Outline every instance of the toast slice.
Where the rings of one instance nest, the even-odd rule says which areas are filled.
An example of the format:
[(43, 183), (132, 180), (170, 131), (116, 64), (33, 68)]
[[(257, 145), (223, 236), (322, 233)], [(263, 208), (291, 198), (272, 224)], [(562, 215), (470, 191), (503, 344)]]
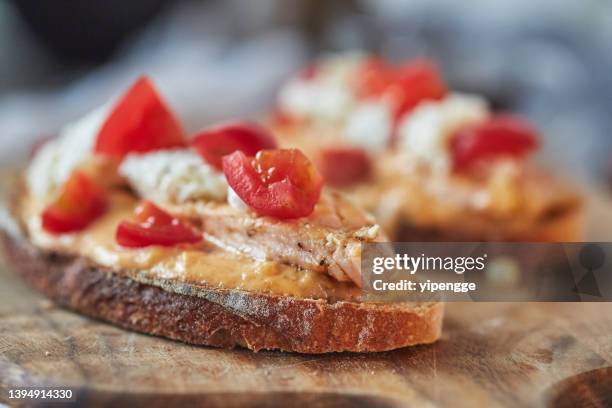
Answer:
[(407, 346), (435, 342), (441, 334), (443, 307), (441, 303), (401, 304), (364, 303), (357, 300), (338, 300), (305, 298), (244, 290), (215, 287), (147, 274), (137, 270), (123, 270), (102, 266), (81, 255), (38, 247), (29, 240), (22, 221), (14, 215), (22, 208), (23, 188), (15, 190), (10, 211), (19, 228), (11, 234), (7, 232), (2, 233), (1, 238), (7, 260), (14, 271), (30, 285), (60, 305), (91, 317), (106, 321), (127, 329), (193, 344), (229, 348), (240, 346), (254, 351), (270, 349), (304, 353), (350, 352), (372, 352), (389, 350)]
[(272, 134), (244, 121), (203, 130), (190, 140), (147, 77), (139, 79), (109, 110), (96, 111), (61, 131), (59, 137), (44, 144), (32, 159), (10, 201), (10, 216), (16, 227), (2, 238), (10, 264), (27, 282), (59, 304), (82, 313), (130, 329), (195, 344), (225, 347), (243, 346), (252, 350), (273, 349), (306, 353), (383, 351), (436, 340), (440, 336), (443, 308), (439, 303), (378, 303), (369, 301), (361, 288), (361, 243), (387, 239), (371, 216), (338, 193), (323, 188), (323, 180), (309, 160), (298, 149), (277, 149)]
[(579, 241), (582, 210), (580, 195), (572, 185), (557, 175), (542, 170), (528, 161), (528, 154), (538, 148), (538, 132), (521, 118), (492, 111), (482, 96), (453, 93), (432, 61), (413, 60), (394, 65), (372, 56), (350, 53), (325, 57), (294, 76), (280, 89), (275, 107), (267, 117), (282, 146), (300, 148), (316, 162), (329, 183), (333, 183), (362, 207), (371, 212), (389, 237), (398, 241)]

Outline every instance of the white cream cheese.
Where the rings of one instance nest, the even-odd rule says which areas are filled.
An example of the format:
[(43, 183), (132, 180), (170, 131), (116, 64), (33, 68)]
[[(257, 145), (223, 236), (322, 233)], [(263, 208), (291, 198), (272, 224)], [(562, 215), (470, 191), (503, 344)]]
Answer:
[(56, 138), (45, 143), (40, 149), (32, 160), (27, 170), (26, 179), (31, 193), (37, 197), (44, 197), (63, 184), (77, 166), (92, 155), (93, 150), (97, 136), (110, 111), (111, 105), (107, 104), (91, 112), (82, 118), (63, 127)]
[(350, 109), (354, 101), (353, 97), (349, 89), (337, 84), (332, 84), (313, 80), (311, 81), (297, 79), (289, 82), (281, 91), (279, 95), (279, 104), (286, 112), (297, 117), (302, 117), (325, 121), (341, 121)]
[(478, 96), (472, 95), (452, 94), (441, 101), (432, 101), (422, 102), (408, 115), (403, 119), (399, 126), (399, 144), (402, 149), (419, 159), (427, 163), (435, 169), (445, 171), (449, 169), (450, 161), (448, 150), (448, 142), (451, 135), (463, 125), (481, 121), (489, 117), (489, 109), (486, 100)]
[(181, 203), (186, 201), (202, 199), (225, 200), (228, 187), (224, 174), (205, 163), (197, 153), (188, 149), (162, 150), (144, 154), (131, 154), (126, 157), (119, 168), (119, 173), (126, 178), (131, 186), (144, 198), (159, 202)]
[(363, 55), (356, 53), (327, 58), (317, 64), (316, 75), (312, 78), (304, 78), (298, 77), (291, 80), (279, 91), (278, 104), (286, 112), (297, 117), (308, 118), (318, 121), (324, 121), (339, 122), (343, 121), (352, 109), (356, 99), (350, 85), (352, 75), (357, 67), (363, 60)]
[(382, 101), (368, 101), (358, 105), (354, 111), (349, 115), (343, 134), (353, 145), (361, 147), (369, 151), (377, 152), (385, 150), (389, 146), (393, 128), (393, 120), (392, 113), (388, 105)]

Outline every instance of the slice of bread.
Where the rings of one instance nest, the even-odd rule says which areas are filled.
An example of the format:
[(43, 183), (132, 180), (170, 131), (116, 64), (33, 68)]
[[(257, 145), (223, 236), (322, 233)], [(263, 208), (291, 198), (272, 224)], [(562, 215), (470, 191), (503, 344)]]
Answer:
[[(222, 347), (242, 346), (254, 350), (271, 349), (307, 353), (320, 353), (345, 351), (360, 352), (384, 351), (411, 345), (434, 342), (441, 334), (443, 307), (441, 303), (402, 304), (398, 303), (364, 303), (345, 301), (330, 302), (323, 299), (309, 299), (228, 289), (219, 289), (162, 278), (144, 280), (134, 271), (114, 270), (94, 264), (85, 257), (43, 249), (31, 244), (22, 228), (21, 234), (2, 233), (1, 237), (7, 259), (13, 270), (32, 286), (60, 305), (128, 329), (194, 344)], [(19, 208), (19, 194), (16, 194), (12, 209)]]

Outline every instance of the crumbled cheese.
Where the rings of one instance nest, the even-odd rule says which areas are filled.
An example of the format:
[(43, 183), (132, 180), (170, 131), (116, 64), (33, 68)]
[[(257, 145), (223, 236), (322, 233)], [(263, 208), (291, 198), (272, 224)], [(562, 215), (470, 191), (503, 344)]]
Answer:
[(109, 113), (111, 105), (107, 104), (91, 112), (77, 121), (64, 126), (56, 138), (45, 143), (40, 149), (32, 160), (27, 170), (27, 182), (31, 193), (38, 197), (44, 197), (52, 192), (66, 181), (74, 169), (91, 155), (97, 135)]
[(224, 175), (205, 163), (197, 153), (187, 149), (179, 150), (164, 150), (143, 154), (131, 154), (126, 157), (119, 168), (119, 173), (126, 178), (132, 187), (143, 197), (154, 201), (180, 203), (200, 199), (225, 200), (228, 186)]
[(337, 84), (327, 83), (323, 81), (295, 79), (289, 82), (281, 91), (279, 95), (279, 104), (287, 113), (300, 117), (305, 117), (325, 121), (337, 121), (342, 120), (353, 104), (353, 96), (349, 89)]
[(350, 86), (350, 83), (356, 70), (367, 58), (366, 54), (356, 51), (358, 52), (347, 52), (339, 54), (333, 54), (323, 57), (322, 61), (317, 66), (317, 76), (324, 79), (327, 83), (334, 83), (339, 85)]
[(387, 148), (389, 145), (393, 128), (393, 122), (392, 113), (388, 105), (382, 101), (370, 101), (359, 104), (353, 112), (349, 116), (343, 134), (349, 139), (352, 144), (363, 148), (370, 151), (381, 151)]
[(227, 191), (227, 200), (229, 205), (235, 209), (242, 211), (246, 211), (249, 210), (249, 206), (245, 203), (230, 186), (228, 186)]
[(445, 170), (449, 169), (448, 141), (453, 132), (463, 125), (480, 121), (485, 119), (490, 115), (486, 100), (478, 96), (453, 94), (443, 100), (434, 102), (430, 101), (419, 104), (412, 113), (406, 116), (399, 126), (400, 147), (429, 164), (435, 169)]
[(309, 118), (320, 121), (340, 122), (345, 119), (355, 103), (355, 97), (349, 83), (356, 68), (363, 59), (363, 54), (348, 54), (325, 59), (317, 64), (317, 70), (314, 78), (305, 79), (300, 77), (292, 79), (279, 91), (278, 102), (280, 107), (288, 113), (298, 117)]

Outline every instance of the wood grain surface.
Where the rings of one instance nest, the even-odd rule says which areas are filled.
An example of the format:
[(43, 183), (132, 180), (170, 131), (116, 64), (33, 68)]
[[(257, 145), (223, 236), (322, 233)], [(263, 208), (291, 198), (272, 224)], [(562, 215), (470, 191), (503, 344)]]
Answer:
[[(443, 338), (434, 345), (420, 346), (376, 354), (333, 354), (312, 356), (274, 352), (253, 353), (245, 350), (226, 350), (191, 346), (167, 340), (125, 331), (59, 308), (28, 288), (4, 266), (0, 266), (0, 401), (7, 402), (7, 388), (28, 385), (66, 385), (77, 392), (77, 402), (83, 406), (146, 406), (150, 407), (193, 406), (422, 406), (426, 407), (523, 406), (604, 406), (612, 403), (612, 303), (448, 303)], [(608, 202), (600, 201), (590, 213), (592, 219), (589, 236), (601, 240), (610, 240), (610, 207)]]

